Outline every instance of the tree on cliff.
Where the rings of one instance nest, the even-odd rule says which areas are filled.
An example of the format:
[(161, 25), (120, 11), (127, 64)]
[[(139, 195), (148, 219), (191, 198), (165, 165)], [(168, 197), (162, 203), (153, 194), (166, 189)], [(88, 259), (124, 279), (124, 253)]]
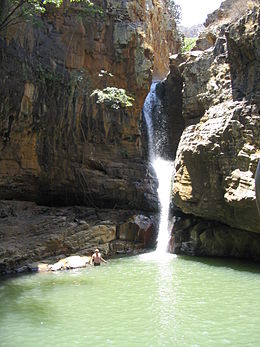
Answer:
[[(25, 21), (32, 21), (35, 17), (35, 15), (39, 14), (44, 13), (46, 9), (46, 5), (51, 4), (57, 7), (59, 7), (63, 4), (63, 0), (0, 0), (0, 32), (14, 25), (17, 25)], [(93, 7), (94, 5), (92, 1), (88, 0), (69, 0), (70, 2), (74, 2), (83, 3), (89, 7)]]
[(173, 20), (178, 24), (179, 24), (182, 16), (181, 12), (181, 8), (180, 5), (176, 4), (174, 0), (163, 0), (163, 1), (165, 4), (167, 10), (169, 14), (171, 19)]

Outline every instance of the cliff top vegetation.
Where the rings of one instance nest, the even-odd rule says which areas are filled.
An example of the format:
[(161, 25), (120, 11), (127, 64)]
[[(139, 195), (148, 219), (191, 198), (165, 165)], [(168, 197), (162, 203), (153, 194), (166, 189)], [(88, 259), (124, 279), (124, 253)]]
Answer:
[[(61, 7), (63, 4), (63, 0), (1, 0), (0, 5), (0, 32), (14, 25), (17, 25), (25, 21), (34, 21), (36, 15), (40, 15), (46, 11), (46, 6), (51, 5), (57, 7)], [(93, 2), (89, 0), (69, 0), (70, 3), (81, 3), (85, 6), (86, 14), (99, 13), (102, 11), (99, 7), (95, 6)]]

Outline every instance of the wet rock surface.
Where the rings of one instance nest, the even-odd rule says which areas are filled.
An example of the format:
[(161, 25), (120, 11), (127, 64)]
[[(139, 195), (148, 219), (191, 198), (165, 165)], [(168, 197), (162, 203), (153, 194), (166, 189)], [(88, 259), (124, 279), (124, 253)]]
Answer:
[(260, 261), (260, 233), (246, 232), (244, 230), (232, 228), (229, 226), (219, 222), (208, 220), (193, 216), (186, 216), (177, 220), (172, 231), (171, 242), (171, 247), (170, 251), (176, 254), (184, 255), (199, 256), (228, 257), (249, 259), (257, 261)]
[(171, 63), (175, 56), (170, 58), (170, 71), (166, 78), (157, 84), (156, 93), (160, 104), (152, 111), (152, 115), (154, 131), (154, 135), (159, 148), (157, 149), (161, 157), (174, 160), (176, 153), (179, 141), (185, 125), (182, 113), (182, 97), (183, 79), (179, 70), (175, 65)]

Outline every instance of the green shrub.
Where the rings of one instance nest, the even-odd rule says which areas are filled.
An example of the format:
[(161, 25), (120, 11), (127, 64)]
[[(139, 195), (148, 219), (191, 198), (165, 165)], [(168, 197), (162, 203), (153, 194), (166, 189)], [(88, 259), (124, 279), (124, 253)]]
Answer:
[(112, 108), (116, 109), (133, 106), (132, 101), (134, 101), (134, 98), (126, 94), (126, 93), (125, 89), (113, 87), (108, 87), (100, 91), (99, 89), (94, 90), (91, 96), (96, 96), (97, 98), (96, 104), (97, 103), (101, 104), (102, 103), (106, 104)]
[(197, 38), (190, 38), (184, 37), (183, 43), (182, 47), (181, 52), (184, 53), (189, 51), (195, 46)]

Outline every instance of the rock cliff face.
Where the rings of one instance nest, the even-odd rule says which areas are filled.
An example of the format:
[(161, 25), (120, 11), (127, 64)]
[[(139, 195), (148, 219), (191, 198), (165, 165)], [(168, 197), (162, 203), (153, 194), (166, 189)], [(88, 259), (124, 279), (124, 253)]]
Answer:
[[(162, 0), (95, 0), (92, 12), (81, 3), (71, 3), (65, 0), (59, 9), (49, 5), (45, 14), (38, 18), (36, 28), (27, 23), (0, 33), (0, 76), (1, 82), (0, 107), (0, 200), (8, 199), (0, 207), (0, 273), (27, 268), (29, 263), (47, 258), (67, 256), (75, 253), (89, 255), (97, 245), (106, 255), (133, 252), (138, 248), (154, 247), (155, 241), (153, 233), (156, 221), (147, 224), (157, 207), (156, 181), (149, 169), (147, 158), (147, 144), (142, 115), (143, 104), (153, 78), (162, 78), (168, 72), (168, 54), (177, 51), (179, 43), (175, 35), (175, 24), (170, 22)], [(75, 204), (84, 206), (81, 212), (67, 206)], [(10, 200), (26, 200), (31, 202), (12, 202)], [(36, 207), (35, 202), (50, 207)]]
[(253, 6), (258, 4), (257, 0), (246, 1), (248, 0), (224, 0), (221, 4), (219, 8), (212, 13), (208, 15), (206, 20), (204, 24), (207, 27), (215, 27), (220, 26), (220, 24), (225, 24), (236, 21), (237, 20), (245, 14), (248, 8), (252, 8)]
[[(180, 253), (250, 257), (260, 259), (260, 221), (256, 205), (254, 176), (260, 155), (260, 81), (259, 77), (260, 65), (260, 20), (259, 7), (256, 7), (238, 21), (222, 27), (218, 29), (213, 46), (203, 51), (195, 51), (185, 56), (175, 58), (175, 65), (179, 65), (179, 70), (183, 79), (183, 114), (186, 126), (181, 138), (176, 159), (176, 174), (172, 195), (174, 204), (180, 208), (187, 216), (182, 218), (189, 221), (183, 229), (176, 226), (176, 233), (172, 231), (176, 240), (176, 251)], [(249, 247), (237, 247), (243, 237), (248, 239), (246, 243)], [(246, 231), (254, 233), (249, 235), (241, 237)], [(188, 215), (202, 217), (202, 219), (190, 218)]]
[[(164, 116), (159, 115), (158, 119), (155, 118), (156, 124), (154, 121), (155, 127), (159, 127), (159, 134), (161, 128), (164, 132), (164, 136), (166, 137), (164, 146), (162, 146), (164, 151), (161, 155), (172, 160), (175, 160), (176, 153), (182, 132), (183, 132), (185, 125), (184, 119), (182, 115), (182, 97), (183, 79), (181, 74), (178, 68), (174, 64), (170, 64), (170, 71), (166, 78), (159, 83), (157, 93), (160, 99), (162, 104), (162, 108), (161, 112)], [(159, 120), (165, 118), (167, 124), (162, 124), (163, 123)], [(170, 56), (170, 63), (172, 58)]]
[[(102, 11), (87, 16), (82, 4), (65, 4), (60, 10), (50, 6), (37, 29), (27, 25), (10, 28), (0, 40), (1, 60), (0, 132), (1, 136), (0, 173), (0, 195), (2, 199), (23, 199), (52, 205), (69, 204), (82, 204), (101, 207), (137, 208), (147, 210), (156, 210), (156, 199), (153, 180), (147, 173), (146, 154), (146, 145), (142, 139), (142, 119), (141, 110), (153, 76), (159, 77), (167, 73), (168, 53), (177, 49), (178, 44), (168, 23), (162, 3), (158, 1), (95, 1)], [(133, 106), (127, 107), (123, 100), (125, 94), (134, 98)], [(122, 88), (117, 96), (112, 95), (114, 91), (106, 87)], [(96, 103), (100, 94), (101, 103)]]

